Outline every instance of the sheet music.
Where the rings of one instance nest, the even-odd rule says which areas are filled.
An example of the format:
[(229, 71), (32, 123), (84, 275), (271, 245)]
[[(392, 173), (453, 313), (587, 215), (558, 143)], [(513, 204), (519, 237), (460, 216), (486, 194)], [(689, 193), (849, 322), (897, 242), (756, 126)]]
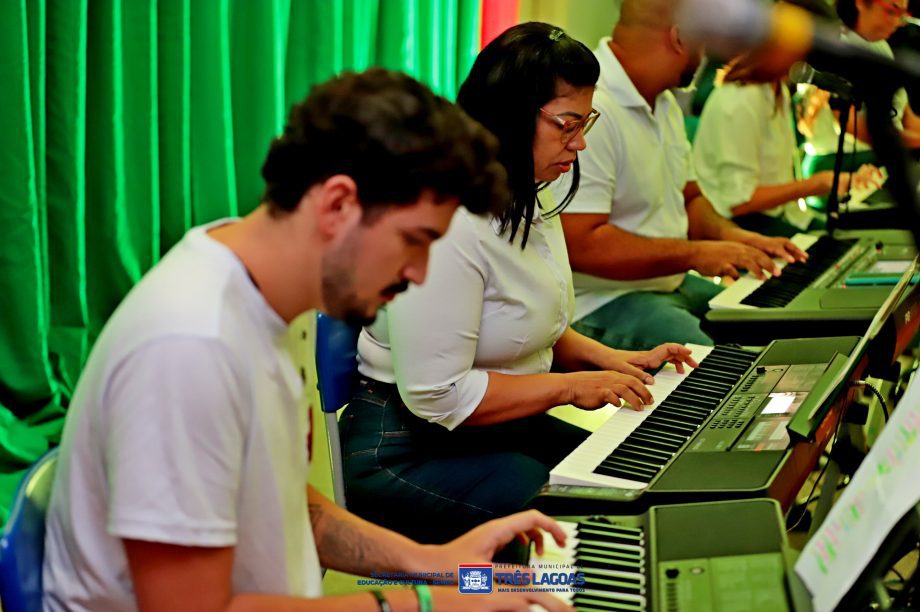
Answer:
[(833, 610), (851, 587), (896, 523), (920, 501), (920, 481), (915, 474), (920, 461), (920, 377), (916, 375), (875, 444), (829, 514), (819, 532), (808, 542), (794, 568), (812, 595), (815, 611)]
[[(753, 309), (757, 307), (740, 303), (764, 283), (749, 274), (745, 274), (713, 298), (709, 303), (711, 309)], [(806, 250), (818, 241), (818, 236), (800, 233), (792, 236), (791, 241), (802, 250)], [(773, 259), (781, 269), (788, 264), (785, 260)]]
[[(571, 453), (550, 472), (549, 484), (560, 484), (594, 486), (605, 486), (630, 489), (646, 488), (647, 483), (639, 482), (593, 473), (600, 461), (622, 442), (681, 382), (691, 370), (687, 367), (684, 374), (679, 374), (673, 365), (668, 364), (655, 375), (655, 384), (649, 388), (655, 402), (641, 411), (636, 411), (629, 407), (618, 408), (609, 405), (601, 409), (608, 418), (593, 429), (594, 433)], [(710, 353), (713, 347), (689, 344), (684, 345), (691, 349), (692, 355), (698, 362)]]

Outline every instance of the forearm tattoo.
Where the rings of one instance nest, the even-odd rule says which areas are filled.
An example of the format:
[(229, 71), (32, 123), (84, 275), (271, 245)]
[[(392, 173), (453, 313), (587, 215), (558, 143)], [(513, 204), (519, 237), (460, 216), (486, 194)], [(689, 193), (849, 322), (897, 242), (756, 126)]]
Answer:
[(375, 539), (373, 533), (365, 533), (360, 525), (325, 512), (321, 505), (310, 503), (309, 511), (321, 563), (324, 567), (344, 570), (353, 573), (367, 573), (373, 570), (393, 569), (392, 551), (387, 550), (383, 543)]

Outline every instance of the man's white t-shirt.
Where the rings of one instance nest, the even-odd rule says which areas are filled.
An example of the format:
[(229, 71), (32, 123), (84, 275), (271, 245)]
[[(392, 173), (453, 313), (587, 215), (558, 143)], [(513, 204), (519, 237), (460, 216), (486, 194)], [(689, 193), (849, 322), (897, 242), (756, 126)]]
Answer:
[[(654, 111), (638, 91), (610, 48), (610, 37), (601, 39), (595, 52), (600, 64), (600, 78), (594, 97), (594, 107), (602, 114), (587, 138), (587, 148), (579, 154), (581, 174), (579, 190), (564, 213), (608, 214), (610, 223), (626, 231), (645, 237), (687, 239), (689, 222), (682, 193), (686, 183), (694, 179), (691, 150), (686, 134), (682, 112), (676, 99), (669, 90), (656, 97)], [(616, 298), (633, 291), (673, 291), (682, 284), (684, 273), (631, 281), (612, 280), (575, 272), (573, 276), (576, 298), (575, 321), (582, 318)], [(566, 175), (551, 186), (558, 202), (569, 190), (570, 178)]]
[(44, 571), (45, 608), (49, 610), (132, 610), (137, 608), (122, 539), (130, 539), (199, 547), (235, 547), (232, 581), (233, 593), (258, 592), (311, 597), (321, 596), (321, 573), (307, 506), (309, 416), (299, 402), (304, 385), (284, 347), (286, 324), (268, 305), (235, 255), (200, 228), (192, 229), (129, 294), (110, 319), (92, 351), (69, 410), (48, 514)]
[[(732, 208), (749, 201), (759, 187), (787, 184), (797, 181), (798, 152), (792, 120), (790, 96), (785, 85), (779, 88), (779, 103), (773, 84), (742, 84), (729, 83), (715, 88), (707, 100), (700, 121), (693, 146), (695, 167), (700, 188), (715, 210), (728, 219), (733, 217)], [(782, 216), (786, 221), (803, 230), (811, 223), (812, 215), (793, 201), (762, 212), (771, 216)]]

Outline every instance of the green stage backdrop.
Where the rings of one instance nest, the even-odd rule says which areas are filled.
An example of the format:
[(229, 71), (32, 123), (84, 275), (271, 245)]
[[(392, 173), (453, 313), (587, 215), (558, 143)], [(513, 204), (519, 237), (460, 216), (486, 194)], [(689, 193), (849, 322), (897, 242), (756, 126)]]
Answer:
[(408, 71), (452, 99), (480, 47), (480, 0), (2, 0), (0, 8), (0, 296), (0, 518), (5, 518), (11, 491), (24, 468), (59, 439), (66, 406), (95, 337), (125, 293), (189, 227), (218, 218), (245, 214), (257, 205), (262, 188), (258, 170), (272, 136), (279, 132), (291, 103), (303, 98), (311, 85), (341, 71), (377, 65)]

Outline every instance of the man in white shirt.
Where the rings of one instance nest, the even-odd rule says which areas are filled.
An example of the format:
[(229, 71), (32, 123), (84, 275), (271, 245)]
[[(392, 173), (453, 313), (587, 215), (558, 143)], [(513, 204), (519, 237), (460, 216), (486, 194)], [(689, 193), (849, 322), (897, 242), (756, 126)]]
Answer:
[[(681, 110), (669, 89), (689, 85), (700, 60), (700, 50), (684, 45), (673, 19), (677, 0), (625, 0), (612, 38), (603, 38), (595, 52), (601, 64), (601, 76), (594, 102), (602, 117), (588, 137), (588, 148), (580, 154), (581, 182), (579, 191), (562, 217), (576, 288), (575, 329), (614, 347), (644, 350), (666, 341), (713, 343), (701, 328), (700, 318), (719, 287), (705, 279), (685, 274), (692, 269), (706, 276), (738, 276), (742, 269), (761, 277), (780, 273), (771, 256), (792, 261), (806, 256), (787, 239), (767, 237), (741, 229), (715, 212), (696, 184)], [(553, 186), (565, 192), (567, 186)]]
[(534, 511), (496, 520), (441, 547), (425, 546), (359, 519), (308, 487), (309, 415), (298, 404), (304, 385), (282, 347), (288, 322), (316, 307), (338, 317), (360, 322), (372, 321), (378, 308), (410, 284), (424, 281), (430, 244), (445, 233), (458, 204), (482, 214), (504, 199), (503, 175), (493, 138), (458, 109), (406, 75), (377, 69), (361, 74), (346, 74), (315, 88), (305, 102), (294, 107), (284, 134), (274, 141), (262, 171), (268, 187), (262, 205), (244, 219), (228, 219), (194, 229), (131, 291), (103, 330), (78, 385), (66, 423), (48, 517), (44, 576), (46, 610), (414, 610), (436, 606), (451, 609), (524, 608), (533, 603), (554, 611), (568, 608), (543, 593), (503, 593), (487, 598), (465, 598), (453, 588), (388, 591), (321, 600), (321, 566), (365, 575), (372, 571), (450, 572), (460, 563), (483, 563), (521, 532), (537, 537), (541, 527), (561, 541), (563, 534), (552, 520)]

